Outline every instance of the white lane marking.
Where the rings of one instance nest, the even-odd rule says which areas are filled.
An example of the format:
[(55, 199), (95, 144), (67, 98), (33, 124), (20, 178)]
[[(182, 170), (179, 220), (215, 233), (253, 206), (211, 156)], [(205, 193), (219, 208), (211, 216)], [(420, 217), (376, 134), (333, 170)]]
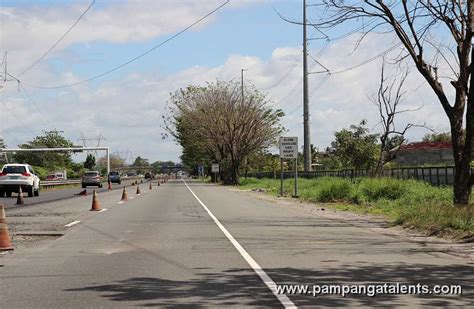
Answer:
[(64, 225), (64, 227), (70, 227), (77, 224), (81, 222), (82, 221), (74, 221), (68, 224)]
[(133, 195), (131, 198), (130, 196), (130, 199), (134, 199)]
[(190, 188), (184, 179), (182, 179), (184, 183), (188, 189), (205, 210), (215, 223), (234, 246), (240, 254), (257, 274), (275, 296), (285, 308), (298, 308), (286, 295), (277, 293), (276, 284), (261, 267), (238, 242), (232, 235), (220, 222), (207, 207)]
[(105, 209), (101, 209), (100, 211), (97, 212), (103, 212), (107, 211), (107, 208), (103, 208)]
[(119, 201), (118, 204), (123, 204), (125, 202), (123, 201)]

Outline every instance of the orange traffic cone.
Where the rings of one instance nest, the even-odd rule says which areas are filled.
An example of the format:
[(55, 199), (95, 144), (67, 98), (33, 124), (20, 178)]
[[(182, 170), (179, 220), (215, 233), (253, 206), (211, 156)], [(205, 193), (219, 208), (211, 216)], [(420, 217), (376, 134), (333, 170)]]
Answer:
[(90, 211), (99, 211), (101, 210), (99, 200), (98, 202), (97, 194), (96, 190), (93, 190), (93, 196), (92, 205)]
[(149, 189), (151, 192), (152, 188), (152, 182), (150, 182), (149, 185)]
[(108, 182), (108, 190), (112, 190), (112, 187), (110, 179)]
[(0, 203), (0, 251), (14, 250), (11, 244), (7, 226), (5, 216), (4, 205)]
[(17, 201), (15, 205), (23, 205), (24, 203), (23, 195), (21, 186), (19, 186), (18, 197), (17, 196)]
[(136, 193), (137, 195), (140, 194), (141, 194), (141, 193), (139, 185), (137, 185)]
[(128, 200), (128, 196), (125, 186), (123, 188), (122, 196), (121, 200), (123, 201), (127, 201)]

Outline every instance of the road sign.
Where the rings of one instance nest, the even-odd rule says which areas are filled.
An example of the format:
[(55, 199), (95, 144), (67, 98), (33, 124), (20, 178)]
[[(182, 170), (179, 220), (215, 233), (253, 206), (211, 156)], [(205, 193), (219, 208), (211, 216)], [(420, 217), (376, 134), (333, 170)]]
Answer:
[(212, 172), (215, 173), (219, 173), (219, 164), (215, 163), (213, 163), (212, 166)]
[(280, 147), (280, 158), (285, 159), (293, 159), (297, 158), (298, 154), (298, 138), (296, 137), (280, 137), (279, 141)]

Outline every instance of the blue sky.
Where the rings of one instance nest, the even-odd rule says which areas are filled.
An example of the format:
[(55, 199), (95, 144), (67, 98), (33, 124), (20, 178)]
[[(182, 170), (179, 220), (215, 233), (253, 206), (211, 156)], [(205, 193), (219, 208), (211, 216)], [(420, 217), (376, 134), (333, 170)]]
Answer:
[[(165, 114), (169, 93), (191, 84), (200, 84), (218, 79), (240, 78), (240, 68), (246, 68), (245, 79), (265, 92), (275, 107), (283, 109), (288, 115), (282, 120), (290, 135), (302, 137), (302, 109), (301, 62), (302, 36), (301, 27), (281, 20), (275, 10), (290, 18), (301, 18), (302, 2), (298, 0), (234, 0), (203, 23), (135, 62), (107, 76), (78, 86), (52, 90), (40, 90), (29, 85), (46, 86), (68, 84), (99, 74), (142, 53), (176, 33), (224, 2), (219, 0), (157, 0), (105, 1), (97, 0), (93, 7), (60, 44), (39, 64), (19, 78), (23, 85), (19, 92), (15, 82), (8, 82), (0, 92), (0, 111), (4, 120), (0, 124), (0, 134), (11, 148), (32, 139), (43, 130), (58, 128), (72, 141), (78, 142), (80, 135), (95, 136), (101, 134), (106, 137), (105, 143), (118, 153), (131, 152), (151, 160), (179, 160), (180, 147), (171, 140), (161, 140), (161, 116)], [(41, 56), (70, 26), (91, 2), (87, 1), (22, 1), (0, 0), (0, 18), (1, 22), (0, 53), (8, 52), (8, 71), (16, 75)], [(323, 74), (310, 74), (311, 118), (312, 142), (321, 149), (329, 145), (334, 132), (366, 118), (374, 129), (378, 121), (376, 110), (367, 98), (375, 90), (381, 61), (376, 60), (357, 69), (329, 78)], [(348, 68), (378, 54), (394, 41), (389, 35), (373, 35), (368, 37), (357, 52), (352, 53), (356, 36), (332, 42), (322, 51), (323, 41), (311, 41), (309, 53), (332, 70)], [(410, 95), (407, 99), (407, 108), (423, 104), (425, 112), (407, 116), (400, 121), (401, 125), (408, 122), (426, 122), (439, 131), (447, 130), (447, 122), (437, 102), (416, 74), (412, 74)], [(426, 132), (415, 130), (408, 135), (411, 140), (420, 139)], [(309, 37), (315, 33), (309, 28)]]

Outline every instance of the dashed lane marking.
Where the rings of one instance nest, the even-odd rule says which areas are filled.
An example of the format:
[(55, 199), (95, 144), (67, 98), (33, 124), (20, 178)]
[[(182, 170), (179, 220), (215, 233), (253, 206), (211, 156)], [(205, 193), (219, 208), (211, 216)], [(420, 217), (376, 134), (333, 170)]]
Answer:
[(70, 227), (75, 225), (81, 222), (82, 221), (74, 221), (70, 223), (65, 225), (63, 226), (65, 227)]

